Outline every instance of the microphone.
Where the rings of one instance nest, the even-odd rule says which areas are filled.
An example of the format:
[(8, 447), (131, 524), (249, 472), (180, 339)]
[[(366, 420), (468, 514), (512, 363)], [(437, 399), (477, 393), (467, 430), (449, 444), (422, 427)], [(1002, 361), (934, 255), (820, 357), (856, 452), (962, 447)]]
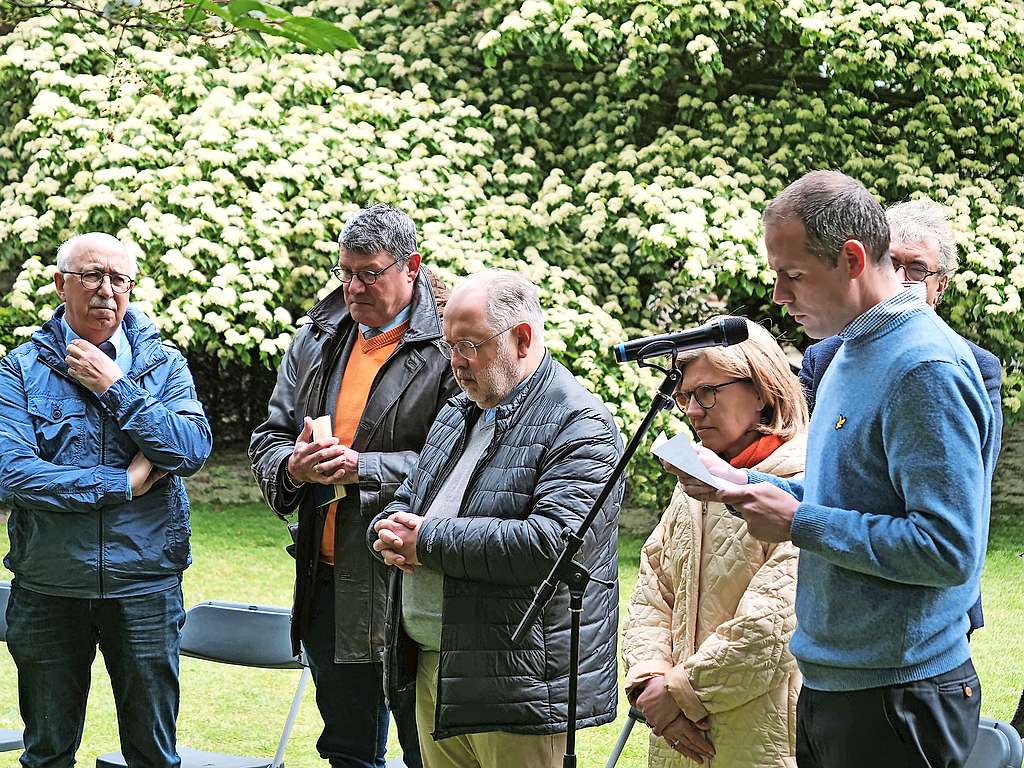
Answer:
[(619, 363), (623, 363), (695, 349), (713, 346), (727, 346), (745, 341), (748, 337), (747, 321), (743, 318), (732, 317), (718, 319), (698, 328), (684, 331), (630, 340), (619, 344), (614, 347), (615, 358)]

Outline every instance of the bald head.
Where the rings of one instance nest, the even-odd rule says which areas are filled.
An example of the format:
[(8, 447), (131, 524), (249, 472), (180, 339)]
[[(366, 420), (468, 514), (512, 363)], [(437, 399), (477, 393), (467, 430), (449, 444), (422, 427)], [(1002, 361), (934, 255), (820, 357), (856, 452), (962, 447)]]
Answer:
[(73, 236), (63, 243), (57, 250), (56, 261), (57, 270), (61, 272), (78, 271), (81, 260), (90, 253), (96, 252), (123, 257), (126, 261), (126, 274), (135, 279), (138, 270), (135, 258), (116, 237), (106, 233), (98, 232), (90, 232)]

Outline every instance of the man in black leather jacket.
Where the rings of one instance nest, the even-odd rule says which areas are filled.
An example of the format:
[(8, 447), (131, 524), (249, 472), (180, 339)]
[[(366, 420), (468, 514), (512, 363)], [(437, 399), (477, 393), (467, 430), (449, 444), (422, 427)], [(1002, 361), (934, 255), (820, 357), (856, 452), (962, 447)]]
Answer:
[[(387, 569), (367, 552), (364, 541), (367, 524), (387, 505), (415, 462), (436, 413), (457, 389), (440, 346), (444, 286), (430, 277), (416, 251), (414, 223), (404, 213), (380, 204), (358, 212), (347, 224), (340, 237), (340, 264), (331, 270), (343, 285), (308, 312), (310, 322), (300, 328), (281, 366), (266, 421), (253, 433), (249, 451), (253, 472), (269, 505), (282, 517), (298, 511), (296, 546), (296, 583), (292, 622), (293, 644), (304, 647), (315, 682), (318, 707), (326, 725), (316, 747), (334, 768), (383, 767), (387, 741), (388, 712), (383, 693), (381, 654), (383, 649)], [(391, 699), (407, 766), (420, 767), (412, 700)], [(327, 434), (313, 437), (313, 418), (328, 417)], [(345, 497), (333, 502), (340, 487)]]
[[(568, 717), (569, 631), (568, 592), (562, 585), (522, 643), (514, 644), (510, 636), (562, 549), (561, 530), (579, 527), (623, 452), (616, 425), (605, 407), (544, 350), (543, 318), (535, 285), (515, 273), (492, 271), (472, 275), (454, 291), (445, 313), (445, 348), (463, 394), (441, 410), (413, 472), (367, 532), (368, 543), (393, 569), (387, 618), (386, 683), (391, 697), (415, 688), (417, 722), (424, 761), (431, 768), (528, 766), (534, 768), (561, 766)], [(578, 722), (582, 728), (614, 720), (616, 701), (617, 590), (589, 585), (582, 615)], [(616, 532), (623, 487), (619, 485), (601, 510), (578, 558), (598, 578), (616, 582)]]

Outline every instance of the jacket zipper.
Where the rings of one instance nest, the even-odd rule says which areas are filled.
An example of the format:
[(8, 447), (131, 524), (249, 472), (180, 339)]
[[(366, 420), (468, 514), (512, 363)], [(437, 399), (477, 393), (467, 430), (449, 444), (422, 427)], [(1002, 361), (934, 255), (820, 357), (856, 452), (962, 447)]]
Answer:
[(450, 474), (465, 448), (466, 439), (469, 431), (468, 424), (464, 418), (463, 430), (457, 445), (458, 450), (451, 453), (442, 468), (442, 472), (437, 475), (433, 486), (430, 491), (429, 495), (425, 496), (419, 507), (420, 512), (428, 510), (430, 505), (432, 504), (444, 482)]
[[(464, 452), (469, 429), (468, 421), (464, 418), (464, 427), (456, 450), (449, 457), (437, 478), (429, 496), (425, 497), (419, 512), (425, 512), (433, 502), (445, 481)], [(495, 454), (498, 441), (498, 433), (496, 429), (490, 445), (478, 461), (466, 485), (466, 492), (470, 489), (477, 478), (482, 468)], [(442, 698), (441, 693), (441, 653), (439, 650), (438, 657), (437, 677), (435, 682), (436, 698), (434, 718), (435, 727), (433, 733), (437, 733), (440, 720)], [(442, 588), (441, 623), (443, 632), (443, 622), (445, 602), (445, 596)], [(465, 492), (463, 496), (457, 517), (461, 517), (465, 502)], [(396, 617), (396, 621), (400, 621), (400, 617)], [(482, 413), (478, 418), (484, 418)]]
[[(100, 598), (105, 598), (103, 579), (104, 558), (103, 554), (104, 544), (103, 508), (100, 506), (98, 517), (98, 568), (97, 573), (98, 587)], [(100, 466), (105, 466), (106, 428), (107, 417), (101, 407), (100, 460)], [(138, 372), (134, 377), (125, 372), (124, 376), (137, 385), (141, 382), (142, 377), (159, 367), (165, 360), (159, 360), (154, 362), (148, 367)], [(77, 385), (83, 386), (43, 357), (36, 358), (57, 374)], [(130, 477), (128, 481), (130, 489)]]
[[(101, 600), (105, 595), (103, 581), (104, 557), (104, 539), (103, 530), (104, 516), (103, 507), (99, 507), (98, 522), (98, 573), (99, 593)], [(101, 410), (100, 462), (100, 466), (105, 466), (105, 444), (106, 422), (106, 415)], [(128, 481), (130, 489), (130, 477)]]

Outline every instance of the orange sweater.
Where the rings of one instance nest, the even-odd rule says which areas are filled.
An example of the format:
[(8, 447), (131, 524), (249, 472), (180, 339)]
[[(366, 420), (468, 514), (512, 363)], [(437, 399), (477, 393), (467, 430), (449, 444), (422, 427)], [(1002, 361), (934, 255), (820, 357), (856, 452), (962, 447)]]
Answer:
[[(365, 339), (360, 335), (353, 347), (347, 362), (335, 404), (333, 427), (333, 433), (343, 445), (351, 446), (360, 419), (367, 402), (372, 384), (378, 372), (395, 350), (409, 326), (407, 321), (370, 339)], [(320, 560), (330, 565), (334, 564), (335, 519), (337, 511), (337, 501), (331, 503), (326, 516), (320, 548)]]

